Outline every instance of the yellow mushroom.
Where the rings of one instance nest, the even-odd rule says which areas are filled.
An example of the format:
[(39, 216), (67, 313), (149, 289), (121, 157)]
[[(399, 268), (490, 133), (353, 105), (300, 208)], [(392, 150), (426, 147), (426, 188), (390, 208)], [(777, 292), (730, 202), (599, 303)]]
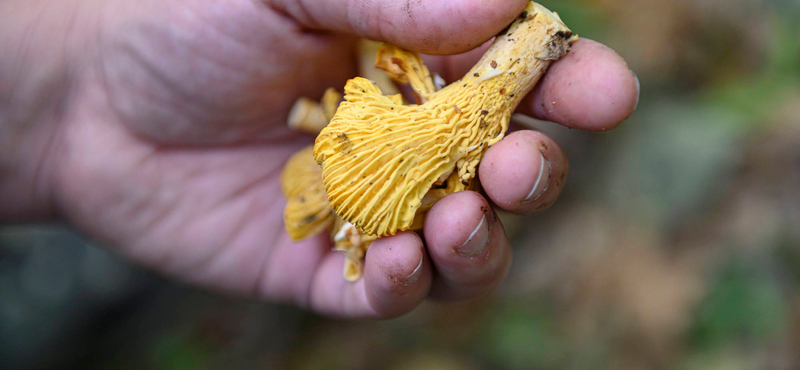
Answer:
[[(336, 216), (326, 199), (319, 196), (325, 193), (321, 175), (321, 168), (313, 161), (312, 147), (307, 147), (297, 153), (290, 159), (281, 175), (281, 181), (287, 204), (284, 211), (285, 225), (287, 232), (294, 241), (314, 235), (328, 227), (334, 250), (342, 252), (346, 255), (343, 274), (347, 281), (357, 281), (363, 274), (363, 264), (367, 249), (377, 236), (365, 234), (349, 223)], [(434, 84), (427, 69), (416, 54), (389, 45), (363, 40), (360, 45), (361, 73), (373, 79), (382, 90), (391, 92), (390, 100), (397, 104), (402, 104), (402, 98), (387, 74), (377, 69), (399, 68), (391, 73), (391, 78), (400, 83), (410, 83), (417, 94), (429, 94), (434, 92)], [(333, 89), (327, 89), (320, 103), (306, 98), (299, 98), (290, 114), (289, 126), (315, 135), (329, 122), (335, 112), (342, 96)], [(417, 230), (422, 228), (426, 207), (418, 216), (410, 229)], [(430, 206), (443, 196), (435, 197), (437, 193), (432, 191), (426, 201)], [(390, 51), (394, 57), (381, 64), (381, 55), (386, 55)], [(416, 75), (406, 78), (406, 73), (415, 73), (424, 70), (424, 75)], [(378, 61), (372, 64), (378, 54)]]
[(287, 201), (284, 211), (284, 217), (285, 229), (292, 240), (300, 240), (318, 233), (326, 229), (330, 232), (334, 250), (342, 252), (346, 255), (343, 274), (347, 281), (357, 281), (363, 275), (363, 260), (369, 246), (377, 237), (364, 234), (337, 216), (329, 204), (322, 181), (321, 169), (313, 159), (313, 146), (310, 145), (294, 154), (289, 160), (283, 170), (280, 178), (283, 194)]
[(375, 59), (383, 43), (371, 40), (361, 39), (358, 44), (358, 60), (359, 66), (358, 71), (358, 75), (375, 82), (386, 95), (394, 95), (399, 93), (399, 91), (392, 81), (389, 76), (376, 65)]
[(377, 238), (376, 236), (364, 234), (347, 222), (338, 217), (336, 217), (333, 227), (331, 229), (331, 238), (334, 244), (334, 250), (345, 253), (345, 261), (343, 275), (346, 280), (351, 281), (357, 281), (363, 274), (363, 265), (366, 252), (370, 244)]
[(393, 45), (385, 44), (377, 50), (375, 67), (382, 69), (397, 83), (408, 84), (417, 95), (419, 99), (418, 104), (427, 101), (431, 95), (438, 90), (435, 85), (434, 80), (429, 71), (422, 61), (418, 54), (402, 49)]
[(321, 170), (314, 160), (312, 152), (314, 146), (309, 146), (294, 154), (287, 163), (281, 175), (282, 190), (287, 202), (284, 211), (285, 228), (292, 240), (300, 240), (328, 229), (333, 243), (333, 249), (344, 253), (346, 257), (343, 274), (348, 281), (356, 281), (363, 275), (363, 262), (368, 246), (378, 237), (365, 234), (337, 216), (333, 211), (327, 199), (322, 181)]
[[(332, 210), (326, 196), (321, 175), (321, 169), (313, 159), (312, 145), (297, 152), (290, 158), (281, 174), (282, 191), (287, 201), (284, 211), (285, 230), (293, 240), (299, 240), (316, 234), (327, 228), (330, 232), (334, 250), (342, 252), (346, 255), (343, 274), (347, 281), (356, 281), (363, 275), (363, 263), (367, 248), (378, 237), (365, 234), (339, 218)], [(288, 125), (292, 128), (316, 135), (332, 118), (341, 99), (341, 94), (329, 87), (325, 92), (320, 103), (304, 97), (297, 100), (289, 115)], [(362, 41), (360, 53), (365, 65), (360, 66), (360, 71), (378, 79), (380, 87), (395, 93), (390, 98), (398, 104), (402, 104), (402, 96), (398, 93), (388, 76), (372, 65), (380, 43)], [(420, 229), (422, 224), (421, 219), (415, 227)]]
[(331, 120), (342, 97), (342, 95), (333, 88), (328, 88), (323, 95), (321, 104), (308, 98), (302, 97), (297, 100), (290, 111), (288, 119), (288, 126), (294, 129), (303, 131), (307, 133), (317, 135)]
[(316, 234), (327, 228), (330, 228), (337, 217), (331, 208), (321, 180), (321, 169), (314, 161), (312, 153), (313, 147), (309, 146), (294, 154), (287, 163), (282, 172), (280, 180), (283, 194), (287, 201), (284, 211), (285, 230), (293, 240), (299, 240)]
[[(309, 146), (294, 154), (288, 161), (281, 174), (280, 180), (283, 194), (287, 201), (284, 211), (285, 230), (293, 240), (299, 240), (316, 234), (327, 228), (332, 227), (336, 216), (330, 207), (321, 178), (321, 170), (313, 158), (313, 146)], [(316, 102), (307, 98), (299, 98), (290, 112), (288, 123), (290, 127), (316, 135), (330, 121), (336, 110), (342, 95), (332, 88), (328, 88), (324, 93), (321, 102)]]
[(510, 116), (523, 97), (530, 91), (552, 62), (566, 53), (575, 37), (557, 15), (538, 4), (531, 2), (517, 20), (496, 38), (489, 50), (465, 77), (441, 90), (428, 94), (425, 103), (418, 105), (403, 105), (384, 95), (374, 83), (364, 78), (352, 78), (345, 87), (345, 98), (330, 123), (322, 130), (315, 143), (314, 156), (322, 168), (323, 183), (333, 208), (340, 217), (367, 234), (382, 236), (393, 235), (399, 230), (408, 230), (433, 187), (437, 193), (427, 198), (435, 198), (472, 186), (478, 164), (487, 148), (504, 137)]

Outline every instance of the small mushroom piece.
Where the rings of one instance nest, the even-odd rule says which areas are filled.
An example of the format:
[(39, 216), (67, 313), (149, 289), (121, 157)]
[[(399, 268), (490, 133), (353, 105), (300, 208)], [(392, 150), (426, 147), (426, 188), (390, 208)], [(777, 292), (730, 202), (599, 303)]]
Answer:
[(405, 50), (393, 45), (385, 44), (378, 49), (375, 66), (385, 71), (395, 82), (403, 84), (409, 84), (412, 89), (417, 95), (422, 103), (429, 100), (430, 96), (437, 90), (433, 79), (429, 70), (424, 64), (418, 54)]
[(320, 103), (304, 97), (299, 98), (291, 108), (288, 119), (288, 127), (316, 135), (330, 122), (341, 100), (342, 95), (332, 88), (328, 88), (324, 93)]
[(310, 134), (316, 134), (324, 128), (330, 120), (326, 120), (325, 112), (319, 103), (306, 97), (300, 97), (291, 108), (287, 122), (289, 127), (293, 129), (303, 131)]
[(281, 174), (280, 180), (283, 194), (287, 201), (284, 211), (285, 228), (292, 240), (299, 240), (316, 234), (327, 228), (331, 227), (336, 216), (330, 206), (321, 179), (321, 170), (314, 161), (312, 153), (313, 146), (308, 146), (295, 154), (290, 158)]
[(326, 126), (334, 116), (339, 104), (342, 99), (342, 94), (332, 88), (328, 88), (324, 93), (321, 100), (321, 104), (325, 117), (325, 123), (322, 127)]
[(363, 267), (365, 255), (369, 245), (378, 237), (364, 234), (352, 225), (337, 216), (331, 230), (331, 237), (334, 243), (334, 250), (345, 253), (345, 262), (343, 271), (343, 275), (346, 280), (353, 282), (358, 280), (363, 274)]
[(384, 43), (365, 39), (361, 39), (358, 44), (358, 75), (375, 82), (386, 95), (393, 95), (401, 93), (387, 74), (376, 66), (375, 61), (375, 57)]
[(359, 77), (349, 80), (345, 87), (345, 98), (328, 126), (323, 129), (315, 142), (314, 157), (322, 168), (322, 178), (332, 207), (341, 218), (369, 235), (386, 236), (410, 228), (428, 193), (438, 184), (447, 183), (444, 192), (462, 190), (471, 185), (481, 158), (489, 147), (503, 138), (511, 115), (521, 100), (534, 86), (552, 62), (566, 53), (575, 37), (556, 14), (531, 1), (522, 15), (497, 37), (482, 59), (461, 80), (429, 95), (425, 103), (418, 105), (400, 105), (385, 95), (370, 81)]

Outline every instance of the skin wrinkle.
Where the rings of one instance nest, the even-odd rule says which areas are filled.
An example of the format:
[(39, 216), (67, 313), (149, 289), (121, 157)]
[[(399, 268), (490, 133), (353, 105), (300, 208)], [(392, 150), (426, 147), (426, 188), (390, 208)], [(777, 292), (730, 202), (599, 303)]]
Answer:
[[(182, 101), (178, 103), (171, 99), (167, 100), (149, 94), (153, 100), (158, 100), (161, 104), (166, 103), (171, 106), (170, 113), (176, 111), (180, 111), (191, 116), (190, 121), (194, 122), (201, 121), (208, 121), (208, 115), (221, 109), (205, 109), (206, 102), (198, 100), (179, 83), (170, 78), (156, 67), (148, 63), (144, 57), (135, 52), (131, 51), (130, 55), (139, 60), (139, 64), (149, 71), (152, 76), (156, 77), (158, 82), (162, 83), (166, 90), (176, 93)], [(230, 118), (221, 114), (217, 120), (219, 124), (230, 122)], [(185, 129), (180, 126), (174, 135), (182, 135)], [(156, 135), (145, 133), (149, 139), (157, 139)], [(212, 131), (217, 131), (213, 124), (206, 128)], [(190, 107), (202, 107), (199, 109), (186, 109)], [(123, 123), (129, 121), (128, 119), (122, 119)], [(157, 128), (162, 131), (162, 125)], [(154, 105), (160, 105), (156, 103), (150, 103)], [(111, 105), (117, 107), (117, 103)], [(199, 110), (205, 110), (202, 114)], [(132, 126), (129, 123), (125, 126)]]
[[(155, 217), (154, 215), (143, 229), (152, 232), (160, 226), (162, 227), (167, 224), (165, 220), (174, 213), (176, 207), (168, 207), (164, 206), (159, 212), (155, 212)], [(153, 255), (155, 259), (148, 259), (150, 264), (160, 266), (169, 266), (171, 260), (168, 248), (159, 254), (157, 253)], [(130, 251), (143, 250), (151, 250), (153, 245), (158, 243), (151, 243), (145, 238), (140, 239), (138, 244), (134, 238), (128, 242), (130, 246)], [(129, 213), (136, 214), (147, 207), (147, 203), (143, 202), (140, 206), (132, 209)], [(120, 247), (127, 243), (123, 242), (111, 244), (108, 246), (120, 249)], [(146, 251), (140, 255), (147, 255)]]
[[(158, 79), (169, 91), (177, 93), (179, 98), (183, 99), (179, 102), (175, 102), (176, 110), (184, 109), (188, 106), (193, 107), (202, 107), (202, 109), (188, 110), (193, 114), (192, 121), (207, 117), (209, 113), (213, 114), (220, 107), (210, 107), (213, 109), (205, 109), (208, 104), (214, 105), (214, 99), (203, 99), (203, 95), (196, 95), (196, 91), (189, 91), (189, 86), (184, 86), (175, 78), (171, 78), (167, 72), (163, 71), (156, 65), (152, 63), (142, 54), (132, 48), (127, 51), (136, 61)], [(227, 115), (220, 115), (217, 119), (228, 119)], [(210, 61), (212, 65), (217, 65), (214, 61)], [(197, 113), (198, 110), (204, 111), (201, 113)]]
[(303, 19), (313, 28), (320, 28), (319, 25), (320, 24), (314, 17), (310, 11), (309, 13), (307, 6), (305, 2), (307, 0), (296, 0), (297, 7), (300, 13), (299, 19)]
[[(94, 69), (98, 76), (99, 81), (98, 85), (104, 93), (107, 101), (113, 100), (114, 95), (110, 89), (108, 71), (105, 67), (105, 60), (102, 53), (98, 53), (97, 60), (94, 64)], [(99, 48), (107, 44), (108, 38), (105, 31), (106, 27), (97, 27), (96, 37), (95, 41)], [(117, 119), (118, 122), (123, 122), (123, 116), (117, 105), (108, 103), (106, 106), (110, 107), (110, 111), (113, 117)], [(128, 125), (123, 124), (122, 126), (134, 136), (138, 136), (140, 134), (127, 127)], [(101, 5), (100, 14), (107, 8), (103, 5), (108, 3), (104, 1)]]
[[(109, 86), (108, 69), (103, 66), (105, 60), (101, 56), (98, 61), (98, 65), (101, 65), (97, 68), (101, 73), (102, 79), (105, 90), (112, 101), (116, 100), (121, 98), (114, 98), (116, 95)], [(114, 112), (117, 119), (122, 122), (127, 122), (123, 118), (125, 115), (121, 112), (118, 104), (108, 104)], [(125, 128), (133, 135), (141, 137), (143, 133), (136, 130), (129, 130), (134, 125), (128, 124), (124, 124)], [(244, 131), (244, 133), (259, 131), (259, 127), (254, 126), (252, 129)], [(169, 144), (180, 144), (171, 140), (170, 140)], [(100, 33), (99, 38), (103, 38), (104, 33)], [(149, 136), (143, 136), (149, 139), (153, 139)], [(254, 122), (259, 122), (258, 120), (254, 119)], [(155, 100), (157, 98), (151, 98)], [(223, 143), (224, 146), (227, 143)], [(143, 61), (142, 63), (147, 63)]]
[[(39, 28), (39, 26), (46, 23), (41, 21), (47, 9), (47, 6), (43, 6), (35, 17), (33, 22), (29, 22), (23, 33), (22, 37), (16, 51), (18, 55), (27, 55), (29, 51), (35, 43), (31, 42), (32, 36)], [(19, 85), (19, 81), (23, 78), (23, 73), (14, 73), (12, 79), (13, 79), (11, 84), (12, 90), (11, 98), (15, 95), (13, 93), (15, 87)], [(17, 69), (25, 64), (21, 59), (17, 67)], [(47, 5), (52, 5), (48, 1)]]
[[(233, 246), (237, 245), (237, 240), (247, 234), (241, 231), (249, 226), (247, 221), (251, 219), (263, 209), (271, 209), (274, 207), (278, 207), (282, 200), (278, 195), (269, 200), (272, 200), (264, 207), (255, 202), (250, 202), (242, 213), (240, 220), (230, 232), (227, 238), (228, 242), (223, 245)], [(277, 247), (277, 242), (282, 233), (273, 231), (272, 238), (268, 241), (262, 241), (257, 244), (261, 245), (265, 245), (267, 250), (253, 276), (254, 281), (250, 290), (244, 290), (252, 297), (257, 297), (257, 290), (261, 283), (261, 278), (264, 269), (268, 264), (270, 257), (274, 252)], [(218, 256), (225, 252), (232, 253), (236, 253), (236, 248), (217, 248), (218, 252), (216, 258), (209, 259), (209, 264), (223, 260)], [(279, 218), (280, 214), (272, 214), (270, 218)], [(271, 220), (273, 225), (278, 224), (277, 220)]]
[[(193, 261), (182, 268), (178, 266), (178, 270), (171, 270), (175, 274), (184, 274), (188, 273), (204, 275), (198, 271), (204, 271), (208, 270), (210, 265), (216, 261), (221, 260), (220, 255), (227, 250), (233, 248), (226, 248), (221, 246), (235, 246), (236, 237), (240, 236), (244, 233), (239, 233), (243, 228), (248, 226), (246, 221), (252, 218), (252, 214), (246, 211), (242, 211), (239, 223), (235, 221), (233, 229), (227, 233), (228, 235), (220, 239), (221, 240), (220, 247), (212, 248), (211, 253), (207, 255), (200, 261)], [(234, 205), (240, 198), (229, 196), (223, 201), (212, 204), (203, 210), (196, 210), (192, 213), (200, 213), (207, 217), (222, 212), (226, 205)], [(163, 266), (175, 265), (170, 262), (182, 259), (183, 249), (174, 247), (172, 256), (169, 256), (168, 261), (162, 261)], [(174, 229), (189, 231), (192, 223), (196, 223), (198, 219), (189, 219), (183, 224), (176, 225)], [(269, 193), (276, 194), (277, 190), (268, 188), (275, 188), (279, 183), (275, 182), (264, 184), (268, 187), (264, 191), (265, 195)], [(280, 200), (280, 196), (271, 197), (269, 205), (263, 209), (272, 209)], [(251, 203), (246, 206), (246, 209), (251, 209), (258, 204)], [(277, 217), (274, 213), (269, 215), (274, 218)], [(179, 207), (167, 207), (167, 209), (174, 209)], [(281, 234), (276, 232), (275, 237)], [(251, 191), (256, 188), (250, 188)]]
[[(375, 4), (376, 9), (372, 9), (366, 14), (375, 14), (372, 16), (363, 17), (363, 13), (361, 19), (366, 19), (368, 23), (370, 19), (373, 19), (373, 23), (371, 28), (377, 32), (376, 39), (383, 40), (387, 39), (386, 35), (395, 33), (398, 31), (393, 22), (391, 22), (392, 16), (387, 16), (386, 9), (392, 7), (392, 5), (379, 5)], [(402, 22), (407, 27), (410, 23), (408, 22)], [(387, 27), (391, 26), (390, 32), (387, 33)], [(358, 0), (349, 0), (352, 1), (360, 1)], [(365, 29), (364, 34), (367, 33)], [(409, 26), (408, 29), (412, 29)], [(412, 21), (413, 17), (411, 17)]]
[[(99, 71), (100, 83), (107, 98), (108, 102), (107, 106), (111, 107), (111, 111), (118, 122), (120, 122), (126, 131), (137, 137), (141, 137), (144, 133), (133, 129), (134, 124), (126, 124), (126, 114), (124, 114), (121, 107), (117, 104), (111, 103), (118, 100), (115, 90), (111, 88), (110, 82), (111, 80), (104, 53), (100, 52), (96, 64), (96, 69)], [(110, 39), (105, 31), (107, 27), (98, 27), (97, 38), (97, 44), (101, 49), (110, 44)]]
[(402, 7), (402, 11), (405, 17), (410, 20), (413, 21), (415, 17), (414, 14), (411, 9), (411, 4), (412, 0), (406, 0), (404, 6)]
[(302, 27), (283, 9), (277, 7), (274, 1), (263, 1), (259, 4), (264, 4), (270, 12), (275, 13), (276, 17), (284, 21), (288, 27), (290, 24), (291, 29), (287, 31), (294, 33), (302, 32)]
[[(142, 232), (149, 230), (153, 230), (157, 229), (159, 225), (164, 225), (163, 220), (167, 218), (178, 207), (173, 203), (163, 206), (160, 212), (156, 212), (155, 217), (153, 218), (143, 227)], [(161, 160), (160, 162), (161, 157), (157, 156), (155, 150), (152, 153), (146, 156), (142, 163), (144, 163), (148, 160), (156, 162), (156, 171), (153, 171), (157, 176), (155, 187), (157, 189), (163, 189), (165, 184), (162, 167), (160, 166)], [(184, 175), (184, 178), (192, 178), (195, 174), (191, 172)], [(154, 202), (146, 201), (142, 203), (146, 205), (149, 203), (163, 204), (163, 200), (159, 202)], [(157, 193), (153, 192), (151, 198), (158, 197)], [(134, 216), (142, 211), (132, 212)], [(166, 261), (160, 261), (163, 263), (166, 265)]]
[[(119, 242), (114, 242), (112, 237), (106, 239), (103, 243), (118, 249), (127, 244), (126, 239), (132, 244), (129, 245), (136, 245), (135, 239), (155, 224), (162, 225), (161, 220), (166, 217), (173, 208), (171, 207), (163, 207), (164, 211), (155, 213), (158, 220), (149, 222), (142, 226), (140, 231), (130, 233), (126, 236), (122, 233), (118, 233), (123, 236)], [(125, 215), (121, 217), (131, 220), (136, 220), (136, 215), (141, 215), (147, 208), (158, 194), (152, 190), (143, 198), (138, 199), (124, 211)], [(142, 164), (153, 160), (153, 151), (148, 152), (150, 153), (144, 155), (138, 162), (139, 164), (135, 167), (141, 167)], [(84, 212), (102, 214), (103, 210), (96, 210), (88, 209)], [(116, 193), (109, 196), (113, 197), (117, 203), (122, 195)], [(162, 183), (160, 177), (155, 181)], [(132, 250), (136, 250), (135, 246)]]
[[(233, 41), (233, 45), (243, 51), (249, 51), (253, 47), (237, 37), (231, 32), (225, 31), (221, 25), (211, 21), (203, 22), (203, 18), (198, 11), (193, 11), (188, 8), (187, 14), (193, 15), (195, 20), (200, 20), (199, 24), (210, 24), (213, 26), (203, 28), (204, 30), (208, 30), (221, 39)], [(207, 61), (217, 66), (221, 70), (227, 71), (231, 73), (236, 77), (240, 77), (245, 81), (250, 75), (248, 71), (239, 70), (225, 61), (227, 60), (231, 60), (230, 55), (222, 55), (218, 53), (207, 53), (206, 61)], [(204, 48), (192, 48), (193, 50), (202, 51), (209, 50)], [(213, 103), (213, 99), (211, 102), (205, 102), (206, 104)], [(218, 58), (223, 56), (223, 58)]]
[[(256, 297), (257, 290), (260, 285), (260, 278), (265, 267), (270, 257), (276, 248), (278, 238), (281, 234), (278, 232), (273, 232), (271, 240), (262, 242), (266, 247), (266, 251), (253, 277), (252, 288), (243, 291), (251, 297)], [(248, 227), (247, 222), (252, 216), (262, 209), (259, 204), (253, 202), (248, 204), (246, 208), (242, 213), (241, 219), (229, 233), (229, 242), (224, 245), (236, 245), (237, 240), (241, 238), (246, 234), (241, 231)], [(220, 252), (217, 257), (209, 262), (213, 263), (215, 259), (218, 262), (223, 260), (219, 258), (219, 254), (226, 252), (236, 254), (235, 248), (217, 248)], [(274, 197), (268, 207), (277, 207), (276, 203), (280, 203), (280, 197)]]
[[(276, 184), (280, 185), (278, 181), (269, 182), (269, 180), (275, 180), (279, 176), (283, 166), (275, 166), (262, 175), (261, 175), (254, 179), (248, 181), (242, 186), (236, 189), (226, 197), (222, 199), (211, 208), (245, 195), (255, 190), (257, 190), (258, 186), (265, 182), (272, 184)], [(278, 163), (284, 163), (287, 158)]]
[[(117, 89), (112, 89), (108, 81), (108, 70), (103, 62), (104, 66), (104, 75), (107, 81), (106, 85), (111, 103), (110, 106), (117, 112), (117, 116), (126, 128), (134, 132), (138, 136), (143, 135), (149, 139), (159, 140), (158, 135), (146, 132), (145, 129), (138, 127), (134, 129), (137, 125), (131, 123), (127, 123), (130, 119), (129, 114), (125, 113), (121, 107), (113, 102), (123, 100), (117, 92)], [(160, 83), (170, 89), (172, 82), (168, 81), (165, 76), (153, 66), (149, 65), (146, 61), (143, 56), (138, 55), (138, 53), (132, 51), (127, 54), (134, 59), (139, 61), (139, 64), (152, 74), (156, 78), (155, 81)], [(173, 109), (178, 106), (172, 102), (157, 98), (152, 93), (140, 91), (139, 93), (143, 96), (148, 97), (153, 100), (160, 100), (162, 104), (169, 104)], [(179, 95), (185, 95), (182, 91), (173, 89), (173, 91)], [(189, 110), (184, 113), (194, 115), (193, 111)]]
[[(221, 238), (222, 243), (215, 247), (210, 247), (208, 251), (201, 260), (194, 260), (181, 266), (177, 266), (171, 272), (200, 282), (207, 279), (211, 270), (213, 265), (217, 264), (223, 261), (222, 255), (237, 250), (234, 242), (237, 233), (247, 226), (245, 220), (250, 219), (250, 214), (246, 211), (241, 213), (240, 221), (235, 223), (228, 236)], [(172, 248), (171, 250), (176, 257), (170, 259), (174, 261), (183, 259), (181, 257), (184, 253), (183, 248)], [(215, 214), (213, 209), (203, 215)], [(252, 204), (248, 204), (246, 209), (252, 208)], [(179, 229), (190, 230), (185, 226)], [(186, 248), (186, 245), (180, 247)], [(189, 221), (197, 221), (195, 220), (186, 220)]]
[[(176, 275), (187, 270), (175, 270), (176, 263), (173, 262), (180, 259), (180, 254), (177, 248), (160, 248), (159, 241), (153, 241), (146, 237), (142, 239), (141, 234), (159, 235), (159, 230), (166, 230), (167, 234), (171, 230), (182, 230), (186, 224), (194, 220), (187, 220), (172, 227), (168, 221), (177, 213), (176, 210), (182, 209), (181, 204), (179, 203), (171, 206), (162, 205), (160, 212), (155, 212), (155, 217), (151, 218), (147, 223), (147, 227), (142, 228), (141, 232), (134, 234), (129, 242), (122, 241), (115, 243), (103, 243), (111, 247), (119, 249), (125, 245), (131, 245), (124, 253), (141, 256), (147, 256), (143, 260), (150, 265), (159, 266), (168, 272)], [(146, 211), (151, 203), (146, 199), (129, 208), (128, 213), (135, 219), (136, 215), (141, 215), (145, 209)], [(151, 197), (157, 196), (154, 192)], [(140, 240), (136, 244), (136, 238)], [(158, 253), (159, 248), (162, 252)]]
[[(276, 259), (272, 258), (278, 249), (283, 247), (277, 243), (281, 236), (281, 232), (273, 232), (273, 237), (270, 244), (267, 244), (269, 247), (262, 261), (249, 295), (254, 298), (264, 297), (268, 297), (272, 295), (267, 288), (270, 284), (269, 274), (271, 266), (275, 263)], [(279, 205), (271, 204), (280, 208), (282, 208), (286, 201), (282, 201), (281, 197), (276, 197), (278, 201)], [(298, 302), (297, 305), (302, 307), (303, 305)]]
[(53, 171), (55, 159), (54, 153), (60, 135), (63, 129), (65, 117), (68, 113), (68, 107), (72, 101), (71, 87), (73, 84), (74, 80), (68, 70), (64, 70), (63, 83), (66, 89), (65, 96), (61, 101), (57, 102), (54, 111), (53, 124), (54, 128), (51, 135), (47, 135), (42, 153), (34, 163), (31, 188), (34, 193), (43, 194), (43, 199), (39, 200), (44, 203), (47, 214), (46, 219), (55, 215), (54, 193), (54, 189), (47, 184), (53, 183), (49, 176)]
[[(0, 175), (9, 179), (23, 179), (4, 186), (16, 199), (9, 208), (11, 214), (23, 215), (27, 212), (17, 209), (27, 207), (39, 214), (32, 219), (50, 219), (54, 214), (52, 191), (49, 187), (48, 175), (55, 138), (54, 134), (42, 136), (38, 132), (47, 130), (48, 126), (56, 133), (66, 111), (66, 102), (73, 79), (72, 72), (66, 62), (69, 42), (77, 15), (75, 11), (68, 15), (69, 20), (65, 31), (59, 35), (63, 38), (62, 46), (54, 51), (56, 58), (46, 58), (49, 62), (67, 67), (58, 72), (51, 71), (50, 65), (32, 75), (22, 69), (34, 60), (28, 57), (42, 30), (41, 25), (50, 23), (44, 18), (55, 5), (49, 2), (42, 5), (31, 22), (26, 22), (16, 49), (17, 58), (12, 58), (11, 66), (3, 75), (10, 75), (9, 89), (7, 93), (0, 95), (3, 101), (3, 112), (9, 112), (3, 122), (9, 124), (0, 126), (0, 137), (14, 139), (2, 144), (9, 151), (8, 155), (0, 153), (0, 158), (12, 158), (12, 160), (0, 160)], [(22, 149), (40, 146), (39, 153), (29, 153), (21, 155)], [(37, 104), (26, 104), (25, 99), (31, 100), (30, 93), (38, 93), (39, 98), (34, 98)], [(29, 88), (19, 87), (27, 78), (35, 81)], [(26, 131), (33, 140), (15, 139), (25, 137)], [(19, 163), (13, 164), (14, 159)], [(57, 99), (63, 95), (64, 99)], [(27, 113), (24, 108), (29, 108)]]
[[(366, 22), (364, 15), (371, 13), (367, 10), (365, 10), (365, 2), (370, 0), (348, 0), (345, 6), (345, 17), (349, 26), (354, 33), (360, 35), (365, 35), (367, 28), (364, 24)], [(381, 30), (379, 28), (379, 39), (384, 39), (384, 35), (380, 34)], [(378, 12), (376, 18), (382, 18), (381, 12)]]
[[(206, 98), (201, 101), (196, 99), (193, 93), (186, 91), (184, 84), (178, 83), (162, 72), (160, 67), (155, 66), (150, 63), (150, 58), (138, 52), (139, 48), (134, 45), (128, 49), (129, 56), (137, 57), (139, 66), (147, 67), (151, 75), (159, 76), (159, 81), (163, 83), (166, 90), (177, 93), (181, 98), (181, 104), (174, 101), (167, 101), (173, 107), (166, 112), (159, 114), (167, 114), (172, 115), (171, 112), (178, 110), (185, 110), (187, 106), (196, 107), (202, 107), (189, 110), (194, 118), (207, 118), (210, 112), (219, 116), (218, 121), (206, 126), (223, 125), (231, 122), (229, 115), (220, 115), (217, 113), (223, 108), (227, 109), (230, 107), (216, 107), (210, 110), (205, 108), (211, 103), (219, 100)], [(255, 104), (255, 101), (249, 104), (254, 108), (246, 115), (238, 114), (238, 121), (243, 122), (244, 126), (257, 126), (264, 121), (264, 117), (271, 117), (271, 114), (263, 112), (263, 104)], [(218, 69), (226, 73), (233, 71), (240, 75), (246, 73), (237, 70), (226, 65), (223, 65)], [(238, 128), (236, 129), (231, 129), (228, 136), (233, 137), (241, 137), (242, 135)], [(154, 102), (151, 103), (141, 102), (137, 104), (156, 105), (155, 100), (162, 100), (157, 97), (152, 97)], [(259, 88), (259, 90), (270, 91), (272, 84)], [(186, 128), (178, 128), (176, 133), (172, 135), (179, 136)], [(213, 58), (206, 58), (211, 63), (218, 65), (217, 60)], [(122, 108), (118, 104), (114, 104), (117, 111), (121, 108), (127, 110), (131, 108)], [(118, 101), (123, 98), (116, 95), (113, 96), (117, 96), (113, 101)], [(223, 43), (229, 39), (227, 36), (219, 36), (224, 38)], [(272, 81), (267, 78), (259, 78), (259, 80)], [(205, 137), (211, 134), (201, 134), (200, 137)], [(235, 111), (241, 113), (243, 109), (236, 109)], [(158, 129), (161, 130), (163, 125), (159, 125)], [(208, 127), (208, 129), (216, 130), (216, 128)], [(106, 75), (110, 72), (106, 69)], [(249, 78), (245, 80), (253, 80)], [(198, 112), (202, 109), (202, 113)], [(243, 125), (236, 125), (238, 127)]]
[[(114, 94), (109, 84), (109, 79), (107, 74), (107, 70), (104, 66), (104, 60), (101, 54), (98, 58), (96, 71), (99, 71), (99, 82), (98, 84), (104, 93), (105, 100), (110, 101), (114, 100)], [(125, 120), (124, 116), (117, 105), (109, 102), (105, 106), (110, 107), (110, 112), (123, 129), (124, 130), (133, 136), (142, 139), (146, 139), (141, 135), (144, 134), (133, 129), (132, 128), (133, 124), (125, 124)], [(101, 32), (99, 38), (103, 39), (102, 35), (105, 34)]]
[(321, 257), (314, 266), (313, 271), (306, 287), (305, 302), (295, 302), (299, 306), (305, 308), (310, 307), (313, 303), (313, 295), (316, 287), (315, 283), (317, 280), (320, 273), (323, 269), (321, 268), (324, 263), (330, 254), (328, 253), (323, 253)]

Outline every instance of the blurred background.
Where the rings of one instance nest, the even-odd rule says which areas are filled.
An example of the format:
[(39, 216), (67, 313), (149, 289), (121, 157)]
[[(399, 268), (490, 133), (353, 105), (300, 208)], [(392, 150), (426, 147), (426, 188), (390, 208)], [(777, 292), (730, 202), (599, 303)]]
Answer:
[(491, 296), (466, 304), (426, 304), (404, 318), (381, 322), (351, 322), (330, 320), (289, 307), (234, 299), (179, 285), (123, 261), (62, 227), (0, 227), (0, 368), (167, 369), (589, 369), (800, 369), (800, 21), (800, 2), (793, 0), (556, 0), (544, 2), (580, 35), (604, 42), (623, 55), (641, 79), (642, 93), (637, 112), (616, 131), (591, 135), (540, 122), (536, 125), (564, 146), (572, 163), (570, 178), (559, 202), (545, 214), (528, 217), (502, 215), (515, 244), (515, 260), (508, 280)]

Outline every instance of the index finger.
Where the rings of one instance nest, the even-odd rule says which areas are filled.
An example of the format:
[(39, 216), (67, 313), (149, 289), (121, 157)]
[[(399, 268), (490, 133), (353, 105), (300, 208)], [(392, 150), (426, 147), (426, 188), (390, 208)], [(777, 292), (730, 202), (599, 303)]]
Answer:
[[(518, 108), (520, 112), (577, 129), (592, 131), (606, 131), (616, 127), (634, 112), (639, 100), (639, 84), (638, 79), (625, 62), (623, 58), (607, 46), (591, 40), (582, 38), (575, 42), (567, 54), (553, 63), (534, 89), (522, 102)], [(481, 47), (462, 54), (444, 57), (432, 56), (424, 57), (433, 72), (438, 73), (449, 82), (459, 79), (475, 64), (488, 47), (488, 43)]]
[(538, 118), (558, 123), (568, 127), (592, 131), (604, 131), (615, 128), (633, 113), (639, 101), (639, 82), (637, 77), (618, 54), (606, 46), (591, 40), (581, 39), (574, 44), (569, 53), (559, 60), (553, 63), (548, 71), (520, 106), (522, 112), (531, 114)]

